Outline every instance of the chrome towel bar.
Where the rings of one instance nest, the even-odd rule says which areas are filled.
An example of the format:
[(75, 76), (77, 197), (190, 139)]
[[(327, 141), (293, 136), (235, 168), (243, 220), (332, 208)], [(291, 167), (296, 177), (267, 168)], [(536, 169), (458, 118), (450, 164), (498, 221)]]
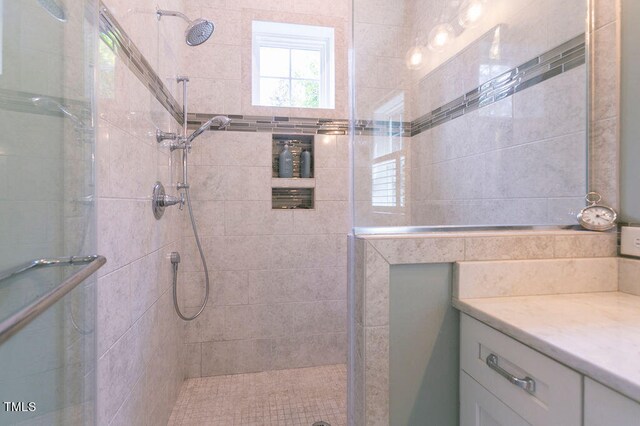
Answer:
[(75, 256), (59, 258), (48, 258), (36, 259), (14, 269), (0, 273), (0, 284), (5, 280), (32, 269), (51, 266), (69, 266), (87, 264), (95, 260), (99, 256), (95, 255), (88, 256)]
[(42, 259), (35, 260), (27, 264), (13, 270), (0, 274), (0, 283), (4, 280), (35, 268), (51, 266), (87, 265), (78, 271), (66, 279), (52, 290), (41, 296), (30, 304), (0, 322), (0, 345), (62, 298), (104, 265), (107, 258), (97, 255), (92, 256), (60, 258)]

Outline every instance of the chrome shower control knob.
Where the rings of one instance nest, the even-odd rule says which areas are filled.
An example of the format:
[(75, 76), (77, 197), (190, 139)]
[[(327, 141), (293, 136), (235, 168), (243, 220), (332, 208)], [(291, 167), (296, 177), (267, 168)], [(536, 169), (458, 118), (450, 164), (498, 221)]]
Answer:
[(163, 216), (165, 208), (169, 206), (178, 205), (180, 210), (184, 207), (185, 201), (184, 193), (180, 193), (180, 197), (171, 196), (166, 194), (164, 187), (160, 182), (156, 182), (153, 189), (152, 200), (152, 207), (155, 218), (159, 220)]
[(156, 140), (159, 144), (166, 140), (170, 140), (174, 141), (178, 139), (178, 135), (175, 133), (168, 132), (164, 132), (157, 128), (156, 133)]

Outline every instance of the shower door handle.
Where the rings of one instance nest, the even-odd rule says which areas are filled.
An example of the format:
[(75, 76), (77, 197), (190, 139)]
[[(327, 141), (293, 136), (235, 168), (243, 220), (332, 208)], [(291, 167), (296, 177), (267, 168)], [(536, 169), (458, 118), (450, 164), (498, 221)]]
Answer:
[(86, 265), (84, 267), (66, 279), (52, 290), (41, 296), (30, 304), (0, 322), (0, 345), (28, 324), (97, 271), (106, 263), (106, 258), (99, 255), (63, 258), (42, 259), (34, 260), (26, 265), (9, 272), (0, 275), (0, 282), (7, 279), (36, 268), (50, 266)]

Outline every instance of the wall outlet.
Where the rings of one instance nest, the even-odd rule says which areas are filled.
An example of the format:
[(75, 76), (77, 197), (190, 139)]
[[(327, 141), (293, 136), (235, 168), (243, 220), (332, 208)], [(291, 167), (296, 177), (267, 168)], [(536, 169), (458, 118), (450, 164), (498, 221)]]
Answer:
[(622, 227), (621, 236), (621, 254), (626, 255), (640, 257), (640, 227)]

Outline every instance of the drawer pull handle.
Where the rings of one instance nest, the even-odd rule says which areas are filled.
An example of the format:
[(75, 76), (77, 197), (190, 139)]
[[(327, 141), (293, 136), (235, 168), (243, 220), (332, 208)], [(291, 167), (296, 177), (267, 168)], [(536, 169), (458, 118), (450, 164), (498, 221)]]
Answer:
[(509, 382), (533, 395), (536, 389), (536, 385), (534, 379), (527, 377), (521, 379), (513, 375), (502, 368), (498, 364), (498, 358), (495, 354), (490, 354), (486, 359), (486, 364), (492, 369), (508, 380)]

